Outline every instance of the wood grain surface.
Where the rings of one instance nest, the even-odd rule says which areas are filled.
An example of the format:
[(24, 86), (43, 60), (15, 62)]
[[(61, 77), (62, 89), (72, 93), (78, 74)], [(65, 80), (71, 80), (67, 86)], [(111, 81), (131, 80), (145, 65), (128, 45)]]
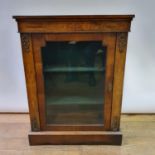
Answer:
[(59, 145), (33, 146), (29, 146), (28, 140), (27, 136), (30, 130), (30, 123), (28, 114), (1, 114), (0, 117), (0, 155), (96, 155), (136, 155), (155, 155), (155, 115), (123, 115), (121, 118), (121, 127), (124, 137), (122, 146), (117, 146), (93, 145)]
[(72, 15), (68, 16), (13, 16), (13, 18), (15, 18), (18, 23), (18, 28), (19, 32), (23, 33), (25, 32), (32, 33), (51, 33), (74, 32), (121, 32), (125, 32), (130, 31), (130, 23), (131, 21), (134, 17), (134, 15), (87, 15), (81, 16), (75, 15)]
[[(130, 30), (131, 22), (135, 15), (75, 15), (77, 16), (72, 15), (70, 16), (14, 16), (17, 22), (19, 31), (21, 36), (22, 50), (26, 81), (29, 106), (30, 113), (31, 129), (33, 131), (103, 131), (107, 131), (107, 134), (96, 135), (96, 137), (92, 133), (92, 138), (86, 134), (86, 140), (80, 134), (78, 138), (72, 137), (69, 132), (70, 139), (75, 138), (81, 145), (83, 140), (88, 141), (88, 139), (96, 142), (94, 144), (98, 144), (96, 139), (103, 140), (107, 139), (108, 144), (113, 144), (108, 140), (113, 139), (117, 141), (117, 145), (121, 143), (121, 134), (119, 134), (120, 122), (120, 118), (122, 99), (123, 85), (125, 62), (126, 53), (127, 45), (127, 37)], [(46, 112), (45, 107), (46, 103), (44, 85), (43, 68), (41, 51), (42, 47), (46, 46), (47, 41), (60, 41), (66, 41), (64, 40), (72, 41), (86, 41), (84, 40), (96, 41), (100, 40), (106, 46), (107, 50), (106, 56), (105, 79), (105, 87), (103, 91), (104, 98), (104, 106), (102, 109), (103, 112), (102, 123), (93, 125), (88, 124), (82, 125), (59, 125), (47, 124), (46, 119)], [(117, 132), (117, 138), (114, 138), (113, 132)], [(111, 135), (106, 135), (111, 131)], [(32, 135), (32, 139), (34, 140), (34, 136)], [(60, 140), (62, 136), (56, 140)], [(48, 141), (51, 141), (52, 136)], [(100, 138), (101, 135), (104, 138)], [(63, 142), (58, 144), (64, 144)], [(72, 142), (75, 144), (80, 144), (76, 143)]]

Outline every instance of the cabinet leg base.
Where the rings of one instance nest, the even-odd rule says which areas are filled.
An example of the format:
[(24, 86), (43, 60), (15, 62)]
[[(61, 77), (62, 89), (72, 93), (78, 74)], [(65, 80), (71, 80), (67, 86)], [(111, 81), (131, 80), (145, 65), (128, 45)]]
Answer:
[(96, 145), (100, 144), (109, 145), (121, 145), (122, 141), (122, 133), (118, 131), (119, 132), (103, 131), (65, 131), (43, 131), (39, 132), (30, 132), (29, 135), (29, 141), (30, 145), (51, 145), (49, 144), (56, 145), (81, 145), (90, 144)]

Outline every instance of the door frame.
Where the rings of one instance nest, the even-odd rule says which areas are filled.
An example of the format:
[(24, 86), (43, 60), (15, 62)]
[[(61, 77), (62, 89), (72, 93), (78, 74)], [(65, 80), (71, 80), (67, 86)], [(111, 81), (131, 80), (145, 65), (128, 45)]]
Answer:
[[(36, 83), (37, 91), (38, 105), (40, 124), (40, 130), (43, 131), (107, 131), (111, 129), (111, 122), (112, 104), (113, 90), (114, 68), (115, 53), (116, 47), (116, 41), (117, 37), (116, 33), (46, 33), (48, 34), (42, 33), (34, 33), (33, 32), (32, 37), (33, 55), (35, 72), (36, 76)], [(68, 125), (46, 124), (46, 114), (45, 107), (44, 82), (43, 71), (41, 53), (41, 48), (45, 46), (46, 46), (46, 42), (53, 41), (73, 41), (71, 40), (80, 41), (102, 41), (105, 46), (107, 47), (106, 56), (106, 68), (104, 94), (104, 108), (103, 112), (104, 116), (104, 124), (95, 124), (89, 125), (91, 124), (81, 125)]]

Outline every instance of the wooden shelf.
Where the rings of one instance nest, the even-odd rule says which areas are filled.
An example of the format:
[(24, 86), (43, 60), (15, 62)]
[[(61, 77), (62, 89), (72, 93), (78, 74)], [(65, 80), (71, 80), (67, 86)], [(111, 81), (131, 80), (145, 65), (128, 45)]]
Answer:
[(97, 97), (98, 98), (94, 97), (94, 98), (91, 96), (84, 97), (76, 96), (47, 96), (46, 101), (48, 105), (54, 105), (52, 104), (59, 105), (69, 105), (67, 104), (74, 105), (98, 105), (103, 104), (103, 100), (105, 99), (101, 98)]
[(44, 68), (44, 72), (101, 72), (105, 71), (105, 68), (104, 67), (100, 68), (96, 67), (51, 67), (49, 66)]

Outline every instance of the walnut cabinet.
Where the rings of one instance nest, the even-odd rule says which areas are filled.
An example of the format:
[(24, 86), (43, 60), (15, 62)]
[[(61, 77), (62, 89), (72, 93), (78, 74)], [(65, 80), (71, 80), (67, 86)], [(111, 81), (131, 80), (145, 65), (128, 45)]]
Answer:
[(103, 144), (120, 145), (122, 141), (122, 134), (120, 130), (120, 121), (122, 98), (125, 61), (126, 54), (128, 33), (130, 30), (131, 21), (135, 15), (81, 15), (79, 16), (14, 16), (18, 24), (18, 29), (21, 39), (22, 51), (25, 73), (31, 125), (31, 131), (29, 134), (29, 139), (30, 145), (51, 144)]

